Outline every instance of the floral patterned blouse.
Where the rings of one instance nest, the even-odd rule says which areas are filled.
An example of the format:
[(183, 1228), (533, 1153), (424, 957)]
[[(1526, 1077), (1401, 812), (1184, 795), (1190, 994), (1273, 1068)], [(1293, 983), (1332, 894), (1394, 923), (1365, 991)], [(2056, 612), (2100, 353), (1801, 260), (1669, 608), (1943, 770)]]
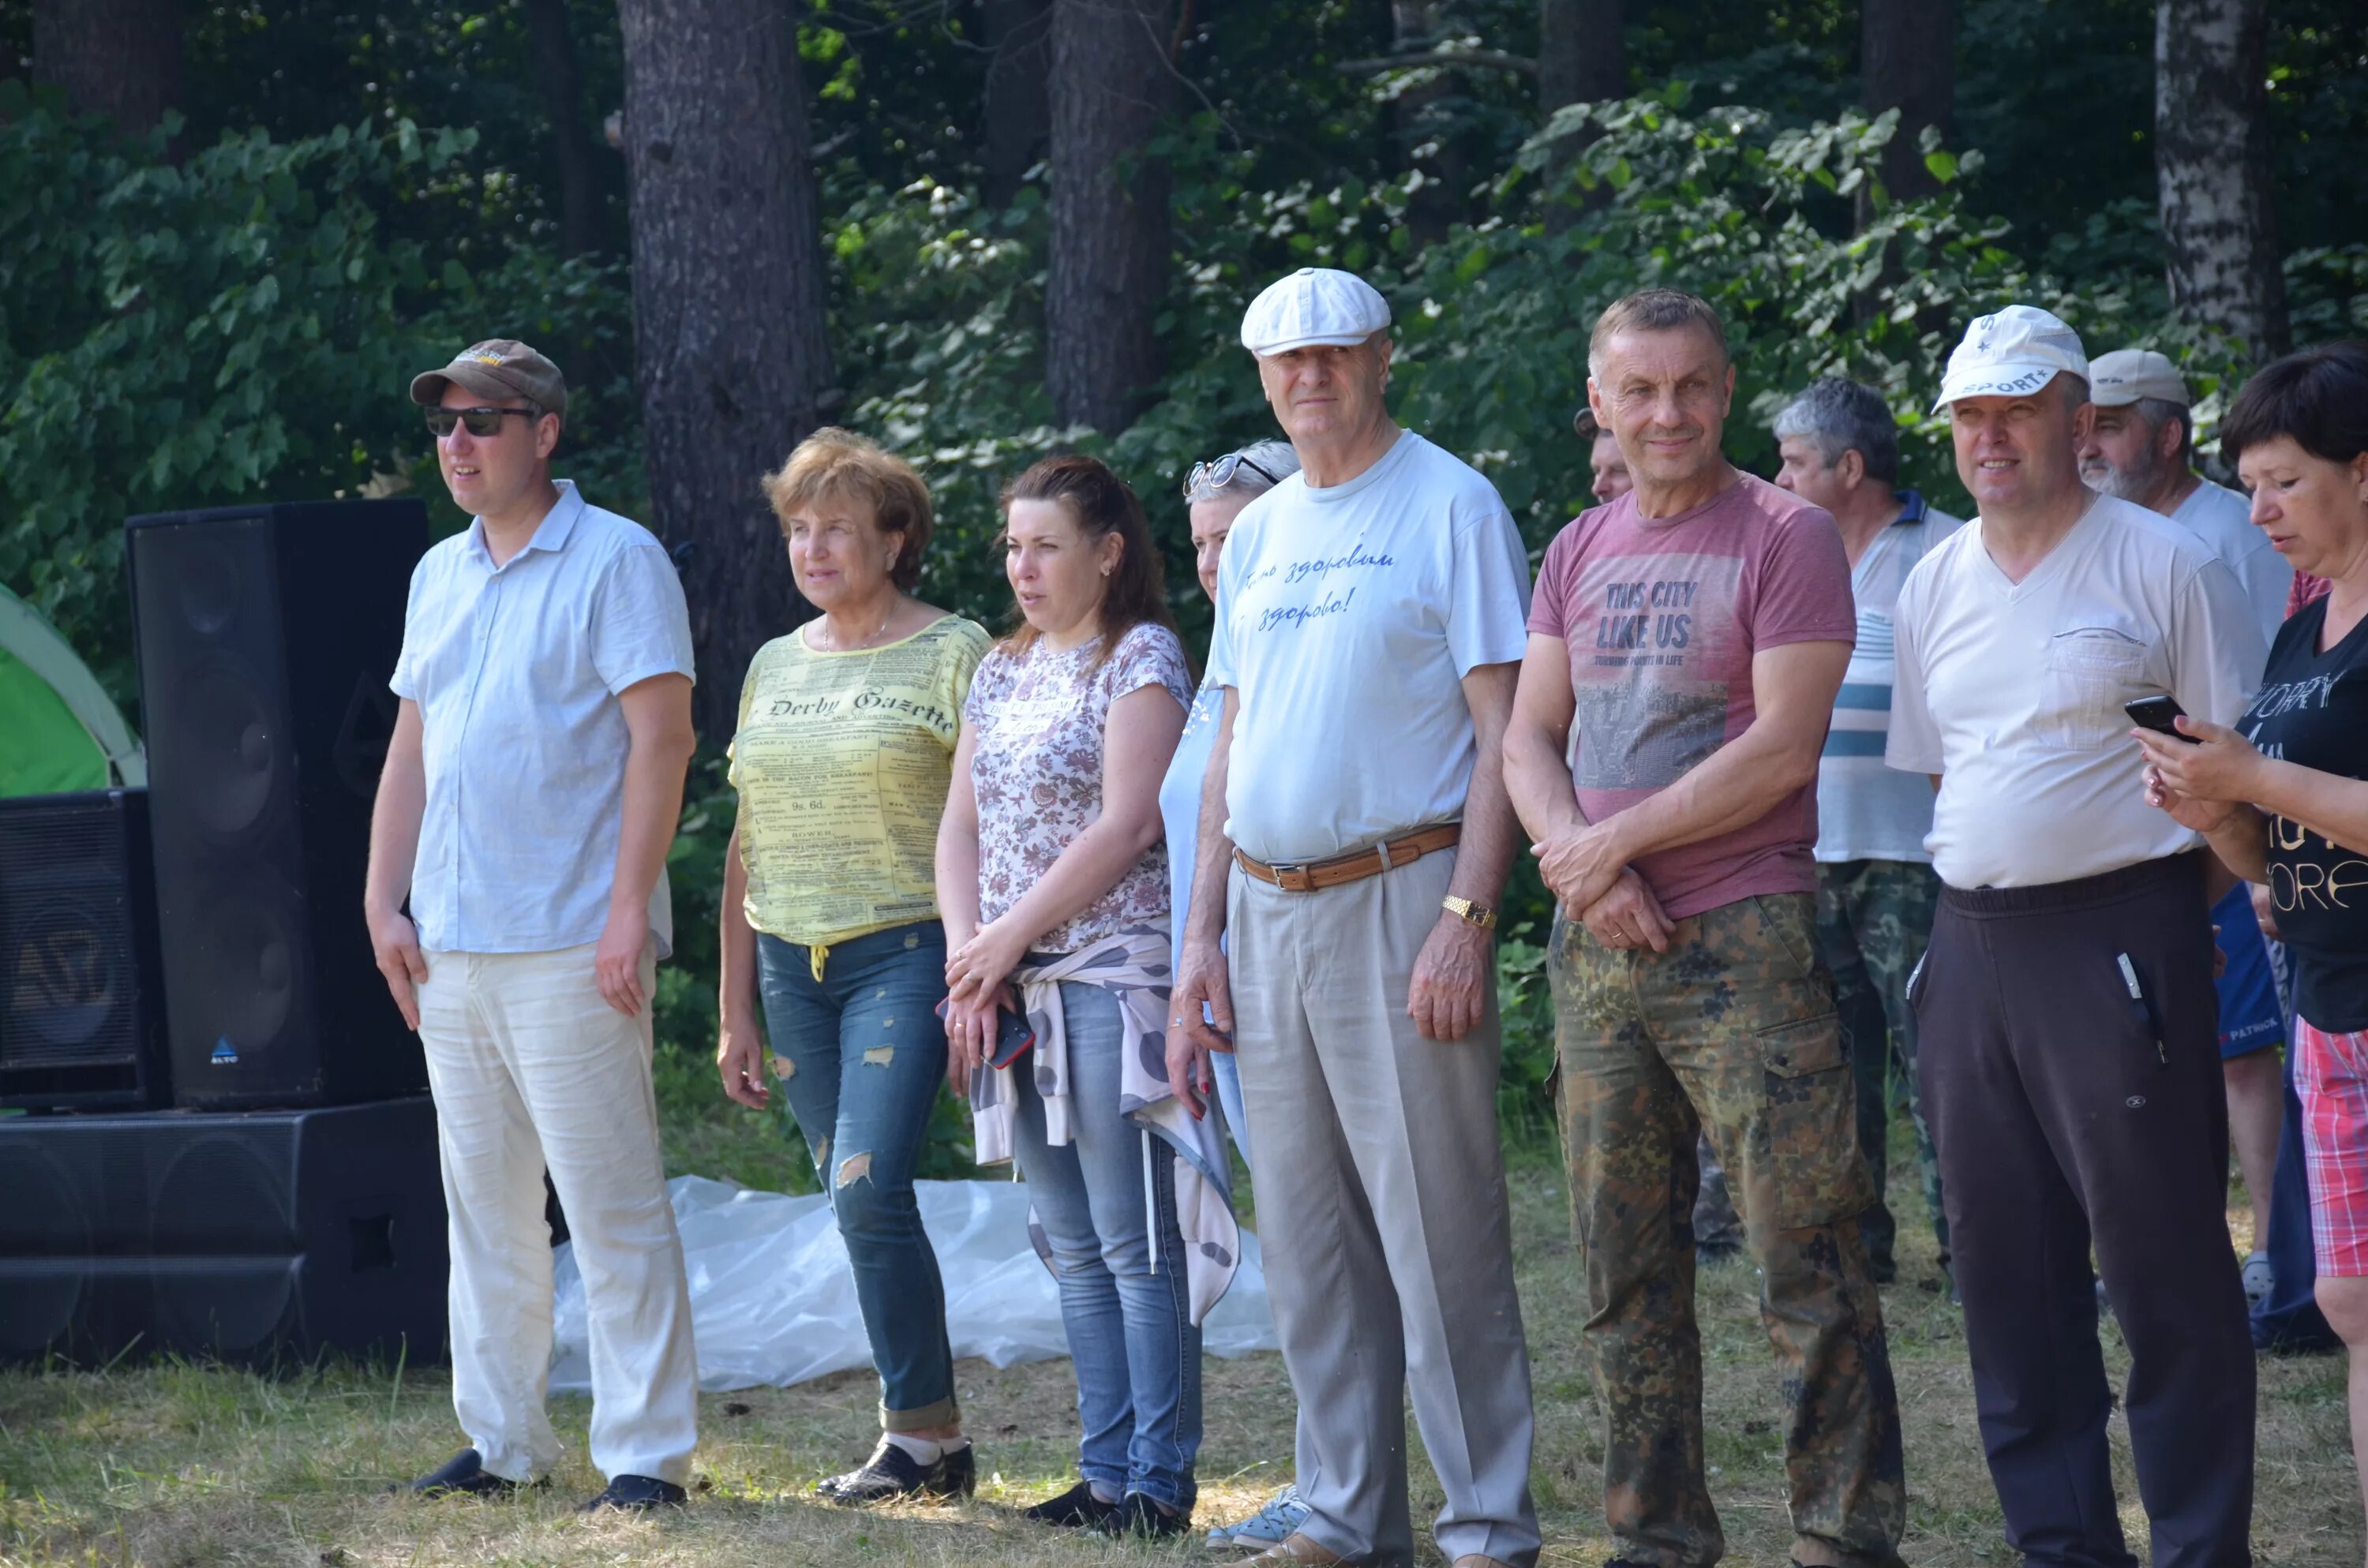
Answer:
[[(999, 646), (987, 654), (974, 676), (962, 715), (975, 734), (972, 776), (977, 803), (981, 921), (989, 923), (1008, 912), (1048, 870), (1068, 845), (1100, 816), (1105, 730), (1111, 704), (1143, 687), (1162, 686), (1182, 708), (1190, 704), (1192, 688), (1181, 646), (1172, 631), (1144, 623), (1130, 630), (1099, 669), (1091, 666), (1099, 638), (1064, 653), (1048, 653), (1040, 642), (1019, 654)], [(1031, 943), (1033, 951), (1070, 954), (1130, 926), (1169, 925), (1169, 893), (1165, 844), (1156, 842), (1114, 887), (1082, 912)]]

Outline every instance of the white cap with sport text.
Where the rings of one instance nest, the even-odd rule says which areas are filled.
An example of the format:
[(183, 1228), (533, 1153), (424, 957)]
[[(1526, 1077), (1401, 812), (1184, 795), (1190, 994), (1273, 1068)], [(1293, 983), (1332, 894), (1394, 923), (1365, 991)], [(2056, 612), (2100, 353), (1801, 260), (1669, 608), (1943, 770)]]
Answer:
[(1268, 356), (1313, 346), (1354, 347), (1390, 326), (1393, 315), (1385, 299), (1363, 279), (1341, 269), (1304, 267), (1267, 287), (1250, 304), (1242, 322), (1241, 341), (1254, 355)]
[(2098, 358), (2091, 363), (2091, 402), (2101, 407), (2123, 407), (2146, 398), (2188, 406), (2193, 402), (2182, 376), (2170, 359), (2157, 350), (2131, 348), (2114, 351)]
[(2087, 379), (2090, 369), (2078, 335), (2053, 313), (2036, 307), (2017, 304), (1975, 319), (1949, 359), (1935, 413), (1962, 398), (1984, 396), (2021, 396), (2035, 392), (2062, 372)]

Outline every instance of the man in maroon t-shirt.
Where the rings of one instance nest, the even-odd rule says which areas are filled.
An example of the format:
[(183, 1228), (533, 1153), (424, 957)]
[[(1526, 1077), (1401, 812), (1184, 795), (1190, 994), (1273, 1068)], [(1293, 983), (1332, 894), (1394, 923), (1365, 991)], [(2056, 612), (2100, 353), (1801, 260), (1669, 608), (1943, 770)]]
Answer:
[(1620, 1563), (1713, 1562), (1724, 1541), (1704, 1479), (1691, 1213), (1699, 1126), (1725, 1163), (1764, 1283), (1763, 1313), (1791, 1407), (1784, 1441), (1798, 1562), (1866, 1568), (1895, 1563), (1906, 1510), (1900, 1433), (1879, 1302), (1858, 1223), (1872, 1194), (1855, 1139), (1853, 1083), (1834, 996), (1815, 941), (1816, 779), (1829, 718), (1856, 631), (1849, 565), (1830, 515), (1726, 463), (1719, 446), (1735, 381), (1722, 324), (1706, 301), (1670, 290), (1647, 290), (1607, 310), (1589, 342), (1589, 403), (1625, 456), (1634, 490), (1570, 523), (1548, 548), (1533, 596), (1528, 647), (1506, 742), (1508, 786), (1560, 909), (1549, 953), (1576, 1233), (1589, 1290), (1588, 1342), (1608, 1419), (1605, 1510)]

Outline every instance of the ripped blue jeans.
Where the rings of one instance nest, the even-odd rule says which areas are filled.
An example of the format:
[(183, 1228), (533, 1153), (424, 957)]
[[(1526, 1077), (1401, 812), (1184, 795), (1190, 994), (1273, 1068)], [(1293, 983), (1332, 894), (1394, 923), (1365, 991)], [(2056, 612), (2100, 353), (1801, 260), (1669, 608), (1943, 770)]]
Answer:
[(760, 992), (777, 1077), (810, 1149), (848, 1254), (859, 1302), (880, 1377), (882, 1425), (892, 1431), (925, 1428), (958, 1421), (942, 1283), (934, 1250), (922, 1226), (913, 1180), (948, 1061), (943, 1027), (932, 1009), (944, 995), (944, 930), (935, 920), (897, 926), (830, 946), (817, 980), (811, 949), (758, 935)]

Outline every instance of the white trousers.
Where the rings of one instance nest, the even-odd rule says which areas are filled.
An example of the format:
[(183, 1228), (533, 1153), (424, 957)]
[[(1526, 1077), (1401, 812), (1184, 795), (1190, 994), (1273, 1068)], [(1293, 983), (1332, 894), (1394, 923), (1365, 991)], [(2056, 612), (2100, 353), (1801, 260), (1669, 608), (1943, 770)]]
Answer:
[[(533, 954), (427, 953), (428, 978), (418, 988), (423, 1045), (437, 1109), (443, 1184), (450, 1215), (450, 1314), (456, 1416), (489, 1472), (519, 1482), (548, 1474), (560, 1454), (544, 1406), (553, 1333), (552, 1266), (542, 1178), (547, 1166), (564, 1212), (586, 1289), (594, 1401), (589, 1451), (605, 1477), (637, 1474), (686, 1484), (696, 1438), (697, 1371), (683, 1256), (663, 1176), (652, 1079), (651, 1011), (631, 1020), (610, 1008), (597, 991), (592, 946)], [(643, 960), (643, 995), (655, 995), (655, 959)]]

